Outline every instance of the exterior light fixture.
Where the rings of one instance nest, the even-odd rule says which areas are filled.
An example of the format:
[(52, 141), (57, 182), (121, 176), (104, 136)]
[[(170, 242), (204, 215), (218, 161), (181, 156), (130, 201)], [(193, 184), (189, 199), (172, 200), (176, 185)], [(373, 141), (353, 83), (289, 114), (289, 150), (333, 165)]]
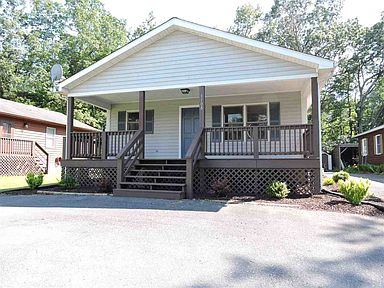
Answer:
[(25, 129), (28, 129), (29, 125), (27, 122), (24, 122), (24, 125), (23, 125)]
[(183, 88), (179, 90), (181, 91), (181, 93), (186, 95), (187, 94), (191, 93), (190, 92), (190, 89), (188, 88)]

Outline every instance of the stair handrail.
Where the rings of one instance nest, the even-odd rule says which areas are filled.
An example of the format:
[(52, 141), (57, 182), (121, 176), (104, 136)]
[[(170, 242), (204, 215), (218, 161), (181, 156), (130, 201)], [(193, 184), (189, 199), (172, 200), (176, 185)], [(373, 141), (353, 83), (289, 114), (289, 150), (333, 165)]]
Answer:
[[(35, 146), (34, 144), (35, 147), (33, 155), (38, 157), (43, 163), (44, 165), (46, 175), (48, 173), (48, 169), (49, 165), (48, 166), (49, 160), (49, 156), (48, 152), (39, 144), (40, 143), (34, 142)], [(45, 155), (42, 159), (41, 155), (36, 154), (36, 151), (38, 151), (44, 154)]]
[(116, 157), (117, 163), (117, 184), (119, 188), (121, 182), (126, 172), (128, 172), (137, 159), (139, 159), (144, 149), (143, 145), (144, 141), (144, 130), (142, 129), (137, 131), (134, 135), (129, 141), (117, 155)]
[(197, 161), (202, 158), (202, 138), (204, 134), (204, 128), (200, 127), (195, 136), (187, 152), (185, 157), (186, 159), (186, 190), (187, 198), (192, 199), (193, 197), (193, 176)]

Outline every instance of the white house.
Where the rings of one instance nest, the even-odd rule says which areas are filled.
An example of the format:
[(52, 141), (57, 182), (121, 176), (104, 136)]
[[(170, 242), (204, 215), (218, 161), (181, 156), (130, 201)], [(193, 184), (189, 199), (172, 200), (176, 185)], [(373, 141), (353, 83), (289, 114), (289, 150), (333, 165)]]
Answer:
[[(65, 173), (77, 176), (83, 185), (92, 185), (104, 178), (108, 178), (116, 188), (113, 192), (118, 195), (153, 197), (178, 198), (208, 191), (213, 180), (228, 178), (233, 193), (242, 194), (264, 193), (266, 186), (273, 180), (286, 181), (294, 192), (320, 192), (320, 118), (319, 91), (333, 72), (334, 65), (332, 61), (243, 37), (176, 18), (172, 18), (156, 28), (59, 84), (58, 90), (68, 97), (68, 115), (73, 115), (73, 102), (75, 98), (107, 110), (107, 131), (103, 133), (73, 133), (72, 128), (73, 117), (69, 117), (67, 128), (67, 160), (63, 162)], [(307, 123), (307, 113), (312, 106), (312, 123)]]

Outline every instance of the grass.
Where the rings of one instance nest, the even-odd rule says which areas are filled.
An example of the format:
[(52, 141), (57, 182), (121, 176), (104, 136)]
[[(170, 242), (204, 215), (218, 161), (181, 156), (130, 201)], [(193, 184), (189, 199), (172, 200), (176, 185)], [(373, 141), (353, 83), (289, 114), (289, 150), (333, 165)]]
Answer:
[[(26, 176), (0, 176), (0, 193), (3, 192), (11, 190), (21, 189), (28, 188), (28, 187), (25, 180)], [(43, 184), (42, 186), (56, 184), (60, 179), (60, 174), (47, 174), (49, 175), (44, 175), (44, 179)]]

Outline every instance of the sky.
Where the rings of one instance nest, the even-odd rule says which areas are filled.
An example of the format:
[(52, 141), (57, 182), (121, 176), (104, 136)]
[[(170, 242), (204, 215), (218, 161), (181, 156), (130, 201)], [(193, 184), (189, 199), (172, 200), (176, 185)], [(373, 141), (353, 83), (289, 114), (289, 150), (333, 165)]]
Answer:
[[(142, 0), (138, 1), (126, 0), (101, 0), (107, 9), (116, 17), (126, 19), (128, 27), (136, 27), (146, 18), (149, 12), (153, 11), (158, 25), (172, 17), (176, 17), (213, 27), (225, 30), (232, 24), (237, 7), (245, 3), (249, 3), (255, 6), (259, 5), (265, 13), (272, 6), (273, 0), (244, 1), (242, 0)], [(362, 25), (370, 26), (377, 22), (380, 18), (381, 11), (384, 11), (384, 0), (345, 0), (345, 3), (342, 15), (344, 19), (353, 18), (357, 17)]]

